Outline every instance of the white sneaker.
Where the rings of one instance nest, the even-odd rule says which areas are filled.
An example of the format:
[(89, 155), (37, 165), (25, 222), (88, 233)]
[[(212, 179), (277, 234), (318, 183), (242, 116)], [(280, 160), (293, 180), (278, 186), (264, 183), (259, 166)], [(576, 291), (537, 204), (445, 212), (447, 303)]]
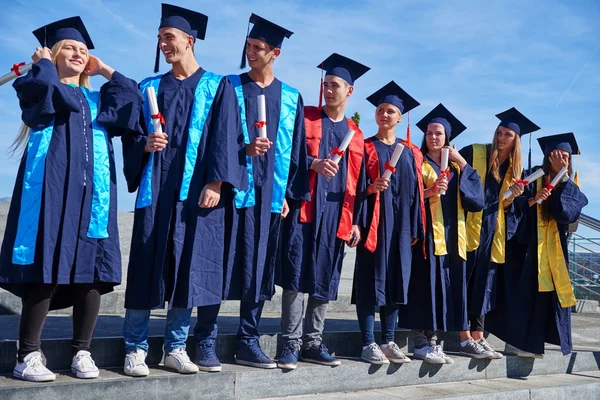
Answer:
[(361, 359), (372, 364), (378, 365), (389, 364), (390, 362), (386, 357), (377, 343), (372, 343), (369, 345), (364, 347), (361, 355)]
[(185, 349), (183, 348), (177, 348), (172, 351), (165, 357), (164, 362), (164, 366), (171, 369), (175, 370), (180, 373), (185, 374), (193, 374), (198, 372), (199, 370), (198, 366), (191, 361)]
[(413, 352), (414, 357), (428, 363), (435, 364), (445, 364), (446, 362), (443, 357), (438, 354), (435, 348), (434, 348), (427, 345), (421, 348), (415, 348), (414, 353)]
[(435, 347), (434, 345), (434, 351), (445, 360), (445, 364), (454, 364), (454, 360), (445, 353), (440, 345), (436, 345)]
[(91, 352), (80, 350), (73, 358), (72, 362), (71, 367), (72, 372), (76, 374), (77, 378), (87, 379), (96, 378), (99, 376), (99, 370), (91, 356)]
[(504, 353), (512, 355), (515, 355), (519, 357), (528, 358), (534, 358), (537, 356), (533, 353), (527, 352), (519, 349), (507, 343), (505, 343)]
[(399, 347), (396, 343), (392, 341), (385, 345), (385, 344), (381, 346), (381, 350), (388, 360), (396, 364), (402, 364), (411, 362), (410, 358), (403, 354)]
[(22, 363), (17, 363), (14, 368), (13, 372), (13, 376), (27, 381), (36, 382), (47, 382), (56, 380), (56, 375), (44, 366), (41, 352), (37, 351), (27, 355)]
[(124, 371), (125, 375), (137, 377), (141, 377), (148, 376), (150, 372), (148, 367), (145, 361), (147, 354), (144, 350), (138, 349), (134, 352), (128, 353), (125, 358), (124, 367)]

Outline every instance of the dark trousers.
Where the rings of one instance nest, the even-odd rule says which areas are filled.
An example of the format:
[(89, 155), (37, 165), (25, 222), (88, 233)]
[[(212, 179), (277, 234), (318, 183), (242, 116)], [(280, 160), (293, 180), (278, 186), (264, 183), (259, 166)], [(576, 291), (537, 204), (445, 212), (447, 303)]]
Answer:
[[(41, 342), (41, 334), (50, 306), (53, 297), (57, 289), (57, 285), (45, 284), (28, 284), (25, 290), (20, 325), (19, 338), (18, 361), (22, 362), (28, 354), (40, 350)], [(73, 284), (75, 299), (73, 309), (73, 327), (72, 352), (74, 356), (80, 350), (90, 351), (92, 338), (100, 306), (100, 293), (97, 286), (93, 284)]]
[(481, 332), (485, 331), (484, 330), (485, 315), (479, 316), (470, 315), (468, 316), (469, 320), (470, 331), (473, 332), (477, 331)]

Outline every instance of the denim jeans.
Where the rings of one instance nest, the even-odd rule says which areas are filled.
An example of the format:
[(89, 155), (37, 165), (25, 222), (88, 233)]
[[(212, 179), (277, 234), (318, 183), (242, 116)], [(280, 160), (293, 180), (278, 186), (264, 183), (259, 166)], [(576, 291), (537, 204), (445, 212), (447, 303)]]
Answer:
[[(150, 316), (150, 310), (141, 310), (127, 309), (126, 312), (123, 330), (126, 354), (134, 352), (138, 349), (148, 352), (148, 328)], [(192, 309), (178, 308), (174, 307), (167, 312), (167, 322), (165, 327), (164, 346), (164, 351), (166, 355), (177, 348), (183, 348), (185, 349), (189, 331)]]
[[(356, 305), (358, 321), (360, 327), (363, 347), (375, 342), (374, 331), (375, 309), (375, 305), (371, 304), (361, 304)], [(381, 343), (386, 344), (395, 340), (395, 333), (397, 325), (398, 313), (398, 308), (391, 306), (380, 306), (381, 336)]]

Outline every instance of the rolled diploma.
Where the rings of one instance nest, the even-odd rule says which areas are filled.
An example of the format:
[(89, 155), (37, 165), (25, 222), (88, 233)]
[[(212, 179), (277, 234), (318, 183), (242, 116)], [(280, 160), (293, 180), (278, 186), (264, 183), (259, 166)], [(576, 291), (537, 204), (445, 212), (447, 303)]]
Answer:
[[(158, 106), (157, 103), (157, 99), (154, 87), (150, 86), (146, 88), (146, 93), (149, 103), (151, 115), (155, 115), (159, 114)], [(162, 125), (160, 118), (152, 118), (152, 122), (154, 127), (154, 132), (158, 134), (163, 135)]]
[(19, 74), (21, 75), (17, 75), (14, 71), (12, 71), (0, 77), (0, 86), (1, 86), (13, 80), (19, 76), (22, 75), (26, 74), (30, 69), (31, 71), (32, 65), (34, 63), (30, 63), (19, 67)]
[[(449, 148), (445, 147), (441, 149), (441, 171), (445, 171), (448, 167), (449, 157)], [(447, 191), (443, 190), (440, 190), (440, 195), (445, 195)]]
[(265, 95), (262, 94), (258, 96), (258, 118), (261, 123), (259, 127), (259, 137), (264, 138), (268, 137), (267, 136), (266, 119), (266, 112)]
[[(400, 143), (398, 143), (395, 148), (390, 160), (389, 164), (391, 167), (395, 167), (403, 151), (405, 146)], [(384, 172), (383, 177), (390, 180), (392, 172), (391, 171), (386, 169)]]
[[(540, 168), (533, 173), (523, 179), (524, 183), (524, 185), (527, 185), (532, 182), (536, 181), (543, 176), (544, 176), (544, 171)], [(512, 192), (508, 190), (503, 193), (503, 198), (507, 199), (511, 196)]]
[[(554, 188), (560, 181), (568, 171), (567, 169), (563, 167), (550, 183), (551, 187)], [(542, 199), (538, 199), (536, 204), (540, 204), (544, 201)]]
[[(349, 129), (339, 148), (340, 152), (345, 152), (349, 145), (355, 133), (355, 131), (351, 129)], [(337, 164), (338, 164), (341, 159), (341, 158), (338, 154), (334, 154), (332, 160), (333, 161)]]

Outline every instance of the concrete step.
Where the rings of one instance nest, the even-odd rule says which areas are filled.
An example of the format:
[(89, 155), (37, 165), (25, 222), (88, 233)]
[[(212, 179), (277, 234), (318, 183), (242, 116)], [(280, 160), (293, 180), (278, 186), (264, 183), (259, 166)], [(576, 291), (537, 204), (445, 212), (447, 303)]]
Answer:
[[(113, 315), (99, 316), (92, 344), (92, 350), (97, 366), (104, 368), (121, 367), (124, 357), (124, 346), (122, 337), (123, 317)], [(52, 315), (47, 318), (42, 335), (42, 350), (47, 359), (48, 367), (54, 370), (69, 369), (71, 361), (70, 350), (72, 334), (72, 321), (70, 316), (60, 316)], [(328, 313), (324, 335), (324, 341), (331, 351), (342, 357), (360, 357), (361, 349), (361, 336), (354, 313)], [(0, 374), (11, 372), (15, 361), (18, 342), (19, 316), (0, 316), (0, 362)], [(574, 315), (572, 328), (574, 345), (583, 348), (595, 348), (600, 350), (600, 317), (596, 314)], [(222, 314), (218, 318), (219, 332), (217, 343), (217, 355), (223, 361), (233, 361), (239, 319), (238, 315)], [(279, 314), (265, 313), (260, 323), (261, 345), (267, 356), (274, 358), (282, 351)], [(153, 314), (149, 323), (150, 347), (148, 358), (148, 365), (158, 365), (163, 356), (162, 347), (165, 325), (165, 315)], [(446, 351), (459, 352), (459, 338), (457, 333), (448, 333), (438, 332), (439, 343)], [(415, 349), (411, 331), (400, 329), (396, 333), (396, 342), (406, 353), (410, 353)], [(193, 337), (193, 328), (196, 322), (193, 317), (188, 345), (189, 354), (193, 357), (195, 353), (195, 345)], [(488, 341), (498, 349), (503, 349), (504, 343), (494, 336), (489, 334)], [(380, 332), (380, 323), (376, 322), (375, 330)], [(548, 349), (557, 349), (557, 347), (548, 345)]]
[(416, 386), (408, 386), (374, 390), (299, 396), (278, 397), (264, 400), (343, 400), (357, 399), (363, 400), (424, 399), (453, 399), (478, 400), (484, 397), (488, 400), (502, 400), (563, 399), (567, 400), (580, 399), (600, 399), (600, 372), (596, 371), (571, 374), (558, 374), (530, 377), (526, 379), (517, 379), (507, 378), (432, 384)]
[[(568, 374), (598, 371), (599, 353), (594, 351), (581, 349), (566, 358), (556, 351), (550, 350), (543, 359), (520, 359), (516, 357), (508, 357), (502, 360), (474, 360), (457, 356), (453, 365), (434, 366), (417, 361), (404, 365), (374, 366), (354, 359), (344, 359), (341, 366), (334, 368), (305, 363), (300, 363), (295, 371), (263, 370), (225, 363), (221, 373), (200, 373), (190, 376), (179, 375), (160, 368), (151, 368), (151, 376), (144, 378), (132, 378), (124, 376), (120, 369), (102, 370), (99, 379), (87, 381), (74, 378), (70, 372), (60, 373), (56, 383), (35, 384), (17, 380), (7, 375), (0, 377), (0, 398), (10, 400), (40, 398), (49, 400), (70, 398), (85, 399), (175, 399), (253, 399), (368, 390), (378, 390), (409, 386), (430, 385), (453, 382), (486, 381), (493, 379), (518, 378), (554, 374)], [(585, 397), (571, 396), (571, 399), (582, 398), (598, 398), (597, 396)], [(447, 393), (435, 391), (439, 396)]]

